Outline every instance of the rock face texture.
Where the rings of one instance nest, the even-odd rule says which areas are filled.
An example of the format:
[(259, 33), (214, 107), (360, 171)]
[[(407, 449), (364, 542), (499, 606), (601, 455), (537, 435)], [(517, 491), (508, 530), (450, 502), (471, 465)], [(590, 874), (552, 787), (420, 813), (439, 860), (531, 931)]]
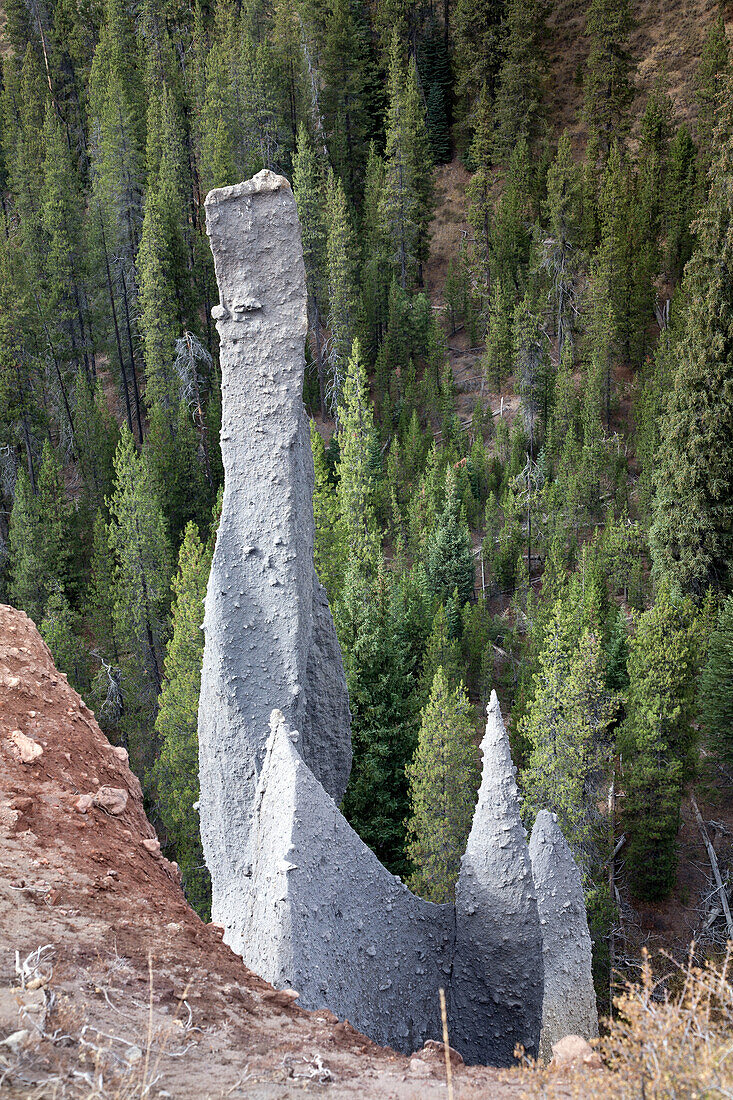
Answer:
[(210, 192), (206, 202), (207, 223), (221, 299), (214, 311), (221, 342), (223, 414), (221, 436), (225, 481), (223, 508), (206, 601), (204, 628), (206, 636), (199, 713), (202, 839), (213, 886), (215, 919), (228, 925), (239, 920), (252, 858), (249, 842), (253, 800), (265, 750), (270, 712), (275, 704), (303, 735), (303, 753), (315, 776), (337, 801), (343, 796), (351, 765), (350, 718), (344, 673), (328, 602), (313, 568), (313, 465), (302, 395), (306, 325), (306, 291), (300, 231), (293, 195), (285, 179), (264, 170), (247, 183)]
[(341, 657), (326, 596), (313, 572), (313, 465), (302, 401), (307, 296), (295, 201), (286, 180), (263, 171), (247, 183), (211, 192), (205, 206), (221, 301), (214, 311), (221, 340), (225, 489), (222, 515), (206, 600), (204, 657), (199, 716), (202, 839), (212, 879), (214, 920), (225, 927), (225, 940), (253, 970), (282, 989), (296, 988), (303, 1008), (329, 1008), (375, 1039), (408, 1053), (442, 1037), (438, 989), (446, 989), (451, 1042), (467, 1062), (511, 1066), (517, 1042), (533, 1055), (539, 1046), (543, 993), (543, 949), (535, 891), (507, 736), (495, 692), (489, 704), (481, 788), (454, 905), (435, 906), (416, 897), (380, 864), (338, 811), (351, 766), (350, 719)]
[(456, 946), (452, 987), (455, 1022), (461, 1033), (452, 1037), (467, 1061), (480, 1061), (487, 1050), (491, 1050), (496, 1064), (511, 1065), (516, 1044), (521, 1043), (529, 1053), (536, 1050), (540, 1028), (543, 981), (542, 942), (525, 831), (520, 820), (518, 793), (508, 740), (496, 694), (493, 690), (488, 706), (486, 731), (482, 742), (483, 768), (478, 800), (456, 889)]
[(354, 832), (301, 756), (299, 734), (290, 730), (280, 711), (273, 711), (269, 744), (257, 792), (253, 831), (257, 839), (252, 878), (252, 905), (241, 942), (230, 943), (260, 974), (276, 986), (297, 988), (303, 1008), (326, 1006), (377, 1041), (385, 1042), (406, 1053), (441, 1035), (438, 989), (449, 985), (454, 946), (454, 913), (452, 905), (434, 905), (416, 897), (392, 875)]
[(542, 810), (537, 816), (531, 836), (529, 848), (542, 936), (544, 964), (544, 988), (540, 1056), (547, 1061), (551, 1059), (553, 1046), (566, 1035), (576, 1035), (588, 1040), (598, 1036), (598, 1017), (591, 970), (592, 947), (589, 933), (580, 872), (560, 829), (555, 814)]

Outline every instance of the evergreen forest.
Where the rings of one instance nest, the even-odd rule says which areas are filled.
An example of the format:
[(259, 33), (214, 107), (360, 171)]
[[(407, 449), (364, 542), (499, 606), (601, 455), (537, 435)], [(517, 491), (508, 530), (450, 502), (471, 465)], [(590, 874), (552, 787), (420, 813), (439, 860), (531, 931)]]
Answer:
[(202, 207), (208, 191), (271, 168), (291, 181), (301, 223), (308, 296), (305, 391), (315, 470), (316, 569), (328, 593), (344, 658), (353, 720), (354, 767), (342, 810), (386, 866), (430, 901), (451, 900), (478, 788), (481, 731), (490, 691), (496, 688), (507, 720), (528, 829), (540, 809), (554, 810), (584, 876), (599, 993), (607, 999), (610, 970), (626, 961), (624, 925), (636, 905), (661, 905), (679, 888), (681, 823), (686, 794), (702, 785), (724, 802), (733, 772), (733, 77), (725, 23), (711, 8), (685, 101), (660, 70), (650, 82), (633, 43), (640, 5), (629, 0), (586, 0), (571, 112), (558, 124), (551, 48), (554, 0), (78, 0), (2, 0), (0, 36), (0, 599), (26, 611), (113, 743), (126, 747), (167, 853), (179, 862), (189, 902), (208, 920), (209, 884), (199, 842), (196, 722), (203, 640), (201, 621), (222, 489), (218, 344), (210, 312), (218, 297)]

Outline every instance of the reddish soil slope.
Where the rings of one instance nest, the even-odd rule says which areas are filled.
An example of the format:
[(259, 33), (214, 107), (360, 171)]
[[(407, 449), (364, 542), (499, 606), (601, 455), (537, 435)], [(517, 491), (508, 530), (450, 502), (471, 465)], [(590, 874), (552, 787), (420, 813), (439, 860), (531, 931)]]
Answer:
[[(124, 752), (109, 745), (88, 708), (58, 672), (35, 627), (25, 614), (0, 604), (0, 1090), (9, 1097), (137, 1098), (282, 1097), (326, 1089), (331, 1097), (437, 1098), (446, 1096), (442, 1051), (429, 1050), (409, 1059), (378, 1047), (327, 1011), (308, 1013), (253, 974), (223, 944), (217, 927), (204, 925), (184, 901), (175, 866), (161, 857), (154, 832), (143, 811), (141, 789), (127, 765)], [(521, 1073), (456, 1066), (455, 1083), (461, 1097), (519, 1098), (524, 1089)]]

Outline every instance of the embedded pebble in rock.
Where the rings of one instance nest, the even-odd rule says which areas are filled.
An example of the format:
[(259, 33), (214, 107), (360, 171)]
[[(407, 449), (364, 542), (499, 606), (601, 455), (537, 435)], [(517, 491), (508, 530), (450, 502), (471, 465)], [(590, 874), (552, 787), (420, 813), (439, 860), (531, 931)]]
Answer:
[(116, 788), (108, 786), (102, 786), (94, 795), (92, 800), (94, 806), (99, 808), (112, 815), (117, 816), (123, 813), (127, 807), (128, 799), (128, 795), (127, 791), (121, 788)]
[(211, 191), (206, 200), (206, 217), (221, 301), (212, 312), (219, 332), (222, 379), (221, 443), (225, 477), (222, 512), (205, 604), (205, 641), (199, 713), (201, 835), (211, 877), (215, 920), (236, 925), (246, 907), (251, 856), (249, 840), (254, 794), (265, 751), (270, 711), (276, 705), (303, 734), (303, 753), (315, 776), (337, 801), (343, 797), (351, 765), (350, 716), (343, 666), (327, 598), (313, 570), (313, 462), (302, 394), (305, 365), (306, 293), (300, 229), (293, 194), (286, 179), (265, 170), (246, 183)]
[(25, 764), (30, 764), (35, 762), (43, 753), (43, 749), (41, 745), (18, 730), (13, 730), (10, 734), (10, 739), (19, 754), (21, 762)]
[(543, 941), (544, 971), (545, 975), (540, 1056), (549, 1062), (556, 1043), (565, 1036), (581, 1036), (587, 1040), (598, 1036), (598, 1017), (591, 969), (592, 947), (588, 926), (580, 872), (560, 829), (555, 814), (543, 810), (537, 816), (531, 836), (529, 849)]

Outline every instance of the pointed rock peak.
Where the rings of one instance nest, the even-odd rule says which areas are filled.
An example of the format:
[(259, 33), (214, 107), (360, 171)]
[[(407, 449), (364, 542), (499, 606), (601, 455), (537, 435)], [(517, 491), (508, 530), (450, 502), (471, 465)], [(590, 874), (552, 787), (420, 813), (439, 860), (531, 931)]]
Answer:
[(554, 813), (545, 810), (538, 813), (531, 836), (529, 850), (542, 934), (545, 977), (540, 1055), (547, 1060), (552, 1056), (552, 1045), (567, 1034), (576, 1034), (588, 1039), (598, 1035), (598, 1019), (591, 971), (592, 949), (588, 927), (580, 872)]
[(487, 708), (487, 724), (481, 744), (482, 758), (482, 775), (472, 833), (480, 823), (481, 818), (487, 815), (493, 818), (502, 816), (507, 824), (506, 815), (509, 811), (512, 823), (521, 829), (523, 844), (525, 833), (519, 821), (519, 795), (515, 779), (516, 769), (512, 761), (509, 739), (503, 720), (497, 693), (493, 689)]

